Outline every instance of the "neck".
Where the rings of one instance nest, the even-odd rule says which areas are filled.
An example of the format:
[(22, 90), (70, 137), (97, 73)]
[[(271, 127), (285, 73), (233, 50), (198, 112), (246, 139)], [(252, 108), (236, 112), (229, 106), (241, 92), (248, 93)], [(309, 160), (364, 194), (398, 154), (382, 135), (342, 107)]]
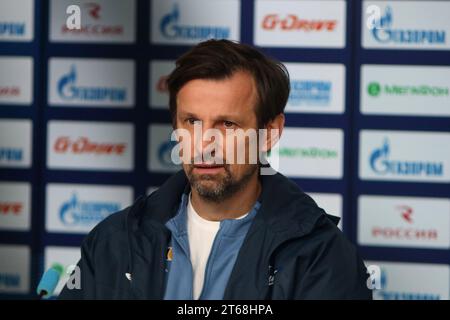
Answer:
[(235, 219), (245, 214), (250, 211), (260, 195), (261, 190), (261, 186), (257, 172), (247, 183), (244, 187), (231, 196), (220, 202), (209, 201), (201, 197), (196, 190), (192, 189), (192, 199), (191, 197), (192, 205), (197, 213), (204, 219), (212, 221), (220, 221), (226, 219)]

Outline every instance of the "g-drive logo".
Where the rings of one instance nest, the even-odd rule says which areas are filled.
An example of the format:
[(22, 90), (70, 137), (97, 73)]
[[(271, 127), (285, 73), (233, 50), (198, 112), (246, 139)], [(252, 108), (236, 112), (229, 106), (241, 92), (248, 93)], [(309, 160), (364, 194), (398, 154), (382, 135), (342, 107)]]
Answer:
[(62, 223), (67, 226), (73, 226), (77, 225), (82, 226), (91, 226), (96, 224), (101, 221), (112, 213), (120, 210), (122, 204), (115, 202), (84, 201), (79, 199), (76, 193), (73, 193), (72, 197), (61, 205), (59, 212), (59, 216)]
[(393, 28), (393, 10), (390, 5), (385, 8), (384, 15), (379, 19), (374, 21), (374, 28), (371, 29), (371, 34), (376, 41), (380, 43), (393, 43), (416, 44), (446, 44), (446, 31), (444, 30), (409, 29), (397, 29)]
[(230, 38), (230, 27), (199, 26), (177, 24), (180, 17), (180, 11), (178, 6), (179, 5), (175, 3), (171, 12), (163, 16), (160, 23), (160, 31), (163, 36), (168, 39), (180, 39), (199, 40), (213, 38), (221, 39), (225, 39)]
[(438, 177), (443, 176), (444, 172), (444, 162), (418, 161), (411, 161), (394, 159), (390, 159), (390, 146), (389, 139), (385, 138), (382, 145), (371, 152), (369, 159), (370, 167), (372, 171), (379, 175), (413, 176)]
[(57, 84), (57, 90), (60, 97), (65, 100), (94, 101), (119, 102), (127, 101), (127, 89), (123, 87), (89, 87), (77, 86), (77, 69), (75, 65), (72, 65), (68, 73), (63, 75), (59, 80)]

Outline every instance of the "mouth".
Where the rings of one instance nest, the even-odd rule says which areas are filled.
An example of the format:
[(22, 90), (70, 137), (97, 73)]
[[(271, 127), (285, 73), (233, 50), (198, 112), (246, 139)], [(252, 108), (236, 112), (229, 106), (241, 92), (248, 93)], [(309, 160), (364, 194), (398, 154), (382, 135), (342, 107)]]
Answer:
[(223, 170), (224, 170), (224, 166), (223, 165), (211, 164), (196, 164), (194, 165), (194, 169), (197, 173), (204, 174), (214, 174), (218, 173)]

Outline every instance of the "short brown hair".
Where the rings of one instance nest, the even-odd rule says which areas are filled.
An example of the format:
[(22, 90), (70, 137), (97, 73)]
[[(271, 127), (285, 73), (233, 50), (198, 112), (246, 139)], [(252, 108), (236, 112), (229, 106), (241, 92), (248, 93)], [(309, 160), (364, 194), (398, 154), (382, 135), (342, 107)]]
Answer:
[(289, 74), (286, 68), (282, 63), (267, 57), (256, 49), (248, 45), (228, 40), (216, 40), (212, 39), (200, 43), (178, 58), (176, 62), (176, 67), (168, 77), (167, 82), (169, 93), (169, 105), (174, 127), (176, 123), (176, 112), (177, 108), (176, 99), (178, 92), (188, 81), (196, 79), (209, 79), (220, 80), (230, 77), (237, 71), (245, 71), (250, 73), (254, 79), (257, 87), (258, 101), (255, 110), (259, 128), (263, 126), (283, 112), (289, 96), (290, 88)]

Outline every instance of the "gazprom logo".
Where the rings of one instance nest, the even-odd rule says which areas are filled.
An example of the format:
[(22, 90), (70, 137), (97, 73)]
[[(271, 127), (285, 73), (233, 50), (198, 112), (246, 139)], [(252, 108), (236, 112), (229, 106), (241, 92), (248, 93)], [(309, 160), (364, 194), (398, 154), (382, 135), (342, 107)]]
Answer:
[(169, 140), (164, 142), (159, 146), (158, 151), (158, 159), (162, 165), (166, 167), (173, 168), (177, 168), (178, 166), (173, 162), (171, 157), (172, 149), (177, 145), (177, 141), (173, 141)]
[(15, 162), (22, 161), (23, 159), (23, 150), (19, 148), (5, 147), (0, 147), (0, 161), (11, 162)]
[(394, 43), (429, 44), (445, 44), (446, 40), (446, 30), (407, 29), (392, 29), (393, 17), (392, 8), (387, 5), (384, 15), (380, 19), (375, 22), (375, 27), (371, 31), (375, 40), (381, 43)]
[(289, 96), (289, 104), (295, 106), (307, 105), (320, 106), (328, 106), (330, 102), (331, 96), (332, 83), (330, 81), (312, 80), (295, 80), (291, 82), (291, 90)]
[(221, 39), (226, 39), (230, 37), (230, 28), (226, 27), (204, 26), (194, 26), (177, 24), (180, 16), (178, 4), (174, 4), (174, 6), (171, 12), (163, 16), (160, 23), (160, 31), (162, 35), (166, 38), (171, 39), (180, 39), (199, 40), (203, 40), (212, 38)]
[(61, 222), (65, 225), (70, 226), (79, 226), (94, 225), (101, 221), (112, 213), (120, 210), (120, 203), (110, 202), (96, 202), (80, 201), (75, 193), (74, 193), (70, 199), (61, 206), (59, 214)]
[(374, 297), (384, 300), (440, 300), (440, 294), (430, 293), (409, 292), (399, 291), (395, 291), (387, 290), (388, 280), (387, 271), (383, 268), (381, 268), (381, 290), (377, 290), (373, 291)]
[(0, 20), (0, 36), (6, 36), (4, 35), (11, 36), (23, 36), (25, 35), (26, 27), (25, 23), (5, 22), (1, 22)]
[(57, 84), (58, 93), (62, 99), (67, 100), (97, 101), (125, 101), (127, 97), (127, 92), (126, 88), (102, 87), (89, 87), (77, 86), (77, 70), (75, 66), (76, 65), (72, 65), (69, 72), (61, 77)]
[(443, 176), (444, 164), (441, 162), (417, 161), (412, 161), (394, 160), (390, 159), (390, 145), (389, 140), (385, 138), (382, 146), (374, 150), (369, 157), (370, 167), (376, 173), (382, 175), (388, 175), (386, 174), (401, 176)]

